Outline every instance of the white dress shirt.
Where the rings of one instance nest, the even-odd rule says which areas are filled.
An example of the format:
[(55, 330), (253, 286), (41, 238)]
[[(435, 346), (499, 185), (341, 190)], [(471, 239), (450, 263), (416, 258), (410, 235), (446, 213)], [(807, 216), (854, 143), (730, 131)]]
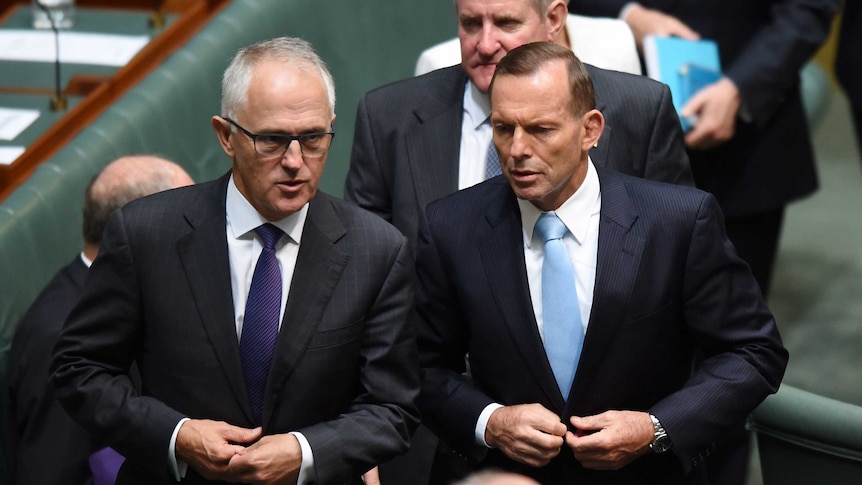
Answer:
[[(279, 322), (279, 330), (284, 315), (290, 286), (296, 264), (302, 232), (307, 216), (308, 204), (286, 218), (278, 221), (269, 221), (259, 214), (236, 187), (233, 175), (228, 182), (226, 198), (226, 234), (228, 246), (232, 296), (234, 305), (237, 340), (241, 339), (246, 302), (250, 288), (255, 266), (263, 248), (262, 244), (255, 234), (254, 229), (263, 224), (270, 223), (282, 230), (286, 235), (277, 242), (275, 250), (282, 277), (282, 298)], [(314, 478), (312, 450), (306, 438), (300, 432), (292, 432), (299, 442), (302, 452), (302, 462), (297, 483), (301, 485), (311, 483)], [(176, 427), (170, 443), (169, 460), (177, 482), (185, 475), (187, 464), (175, 459), (175, 447), (176, 437), (180, 427), (189, 418), (184, 418)]]
[(490, 115), (490, 101), (488, 95), (480, 92), (471, 81), (467, 81), (464, 92), (463, 107), (464, 114), (462, 122), (461, 139), (459, 158), (459, 169), (458, 186), (459, 190), (470, 187), (485, 180), (487, 154), (493, 135), (491, 126), (488, 119)]
[[(571, 260), (576, 282), (576, 287), (581, 318), (586, 333), (592, 306), (596, 274), (601, 198), (599, 180), (593, 164), (589, 160), (585, 179), (577, 191), (554, 212), (569, 230), (562, 239)], [(524, 253), (531, 300), (540, 336), (544, 342), (541, 275), (544, 256), (544, 243), (538, 235), (534, 235), (535, 224), (542, 212), (530, 202), (518, 199), (518, 203), (521, 215)], [(475, 431), (476, 443), (487, 446), (484, 438), (487, 422), (492, 412), (503, 406), (493, 402), (485, 408), (478, 419)]]

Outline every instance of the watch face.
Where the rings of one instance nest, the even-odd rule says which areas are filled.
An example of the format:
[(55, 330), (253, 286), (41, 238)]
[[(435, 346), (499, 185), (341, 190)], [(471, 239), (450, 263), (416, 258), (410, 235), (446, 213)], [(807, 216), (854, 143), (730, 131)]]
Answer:
[(656, 453), (662, 453), (667, 451), (671, 448), (671, 443), (669, 439), (665, 436), (658, 439), (651, 445), (652, 450)]

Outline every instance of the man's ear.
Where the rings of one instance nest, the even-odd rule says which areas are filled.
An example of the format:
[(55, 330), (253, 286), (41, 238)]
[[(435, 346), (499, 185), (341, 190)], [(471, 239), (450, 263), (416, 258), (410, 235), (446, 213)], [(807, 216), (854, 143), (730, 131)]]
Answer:
[(211, 119), (211, 123), (217, 136), (219, 142), (223, 150), (229, 157), (234, 158), (234, 150), (230, 142), (231, 130), (229, 123), (219, 116), (213, 116)]
[(605, 122), (602, 113), (596, 109), (592, 109), (583, 115), (582, 120), (582, 124), (584, 132), (581, 149), (587, 152), (592, 148), (597, 145), (599, 139), (603, 131)]
[(567, 4), (562, 0), (556, 0), (548, 6), (546, 13), (546, 21), (548, 22), (549, 42), (555, 42), (565, 27), (566, 22), (568, 15)]

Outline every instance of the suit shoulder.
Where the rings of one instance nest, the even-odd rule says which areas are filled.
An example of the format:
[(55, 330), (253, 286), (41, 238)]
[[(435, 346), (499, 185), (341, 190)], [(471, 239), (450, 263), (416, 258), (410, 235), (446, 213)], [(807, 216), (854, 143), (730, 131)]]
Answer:
[(671, 209), (683, 211), (688, 210), (696, 210), (703, 204), (705, 199), (715, 199), (712, 195), (698, 188), (636, 177), (604, 169), (598, 168), (603, 185), (603, 195), (606, 187), (608, 192), (613, 193), (613, 187), (618, 184), (623, 187), (630, 198), (637, 205), (655, 207), (665, 207)]
[(498, 176), (468, 188), (463, 189), (428, 204), (426, 211), (427, 216), (432, 219), (450, 214), (457, 214), (459, 218), (465, 219), (482, 214), (486, 211), (490, 202), (502, 196), (501, 192), (510, 191), (509, 187), (503, 176)]
[(193, 185), (171, 189), (155, 193), (130, 202), (123, 207), (124, 216), (130, 218), (157, 213), (167, 216), (178, 214), (183, 214), (188, 207), (202, 200), (216, 196), (220, 193), (223, 195), (224, 180), (220, 179)]
[(433, 70), (425, 74), (396, 81), (370, 90), (363, 98), (366, 105), (391, 102), (393, 107), (411, 107), (415, 101), (423, 98), (430, 88), (447, 92), (454, 90), (460, 92), (463, 88), (463, 84), (457, 81), (462, 80), (466, 83), (466, 76), (459, 65)]
[(613, 90), (628, 89), (658, 93), (668, 89), (666, 85), (643, 75), (638, 75), (625, 72), (604, 69), (588, 64), (587, 68), (595, 88), (598, 96), (600, 91), (605, 92), (609, 92)]
[(314, 199), (318, 199), (322, 202), (330, 204), (335, 212), (341, 217), (343, 223), (347, 226), (348, 230), (352, 229), (361, 228), (364, 232), (373, 233), (377, 238), (389, 240), (396, 240), (401, 241), (403, 237), (400, 231), (379, 216), (350, 202), (342, 200), (322, 192), (318, 192)]

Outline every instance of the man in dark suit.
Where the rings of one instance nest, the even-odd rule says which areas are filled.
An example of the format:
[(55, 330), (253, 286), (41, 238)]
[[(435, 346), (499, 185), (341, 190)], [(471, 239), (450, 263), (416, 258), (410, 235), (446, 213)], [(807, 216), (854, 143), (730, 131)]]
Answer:
[(860, 53), (862, 49), (862, 2), (856, 1), (847, 1), (844, 6), (841, 23), (839, 41), (836, 57), (835, 72), (849, 100), (853, 119), (858, 147), (862, 151), (862, 57)]
[[(276, 38), (239, 50), (223, 78), (222, 113), (211, 120), (221, 146), (233, 160), (232, 171), (218, 180), (144, 199), (116, 212), (106, 228), (102, 250), (91, 271), (81, 302), (72, 312), (58, 341), (52, 366), (54, 384), (66, 409), (95, 435), (127, 456), (117, 483), (173, 483), (185, 473), (184, 483), (219, 481), (262, 483), (360, 483), (360, 474), (407, 448), (409, 436), (419, 419), (414, 403), (418, 390), (415, 338), (406, 320), (412, 304), (411, 255), (403, 235), (379, 218), (316, 190), (333, 134), (335, 88), (329, 71), (307, 42), (292, 38)], [(125, 375), (132, 360), (137, 362), (142, 376), (142, 393), (135, 393)]]
[(98, 253), (103, 230), (112, 212), (130, 201), (159, 191), (192, 184), (192, 179), (180, 166), (163, 159), (147, 156), (126, 156), (109, 163), (90, 183), (85, 190), (83, 213), (83, 251), (59, 271), (37, 297), (17, 327), (11, 346), (8, 360), (7, 423), (8, 452), (12, 483), (83, 484), (93, 482), (88, 457), (104, 446), (71, 419), (56, 399), (54, 391), (49, 382), (49, 365), (52, 350), (64, 321), (81, 294), (88, 268)]
[[(588, 151), (601, 134), (605, 120), (595, 106), (588, 70), (567, 50), (546, 42), (515, 49), (498, 64), (491, 90), (491, 121), (503, 175), (429, 205), (420, 225), (417, 247), (417, 314), (422, 382), (420, 406), (425, 422), (463, 453), (479, 457), (479, 468), (497, 467), (526, 474), (545, 484), (685, 484), (685, 473), (702, 473), (699, 467), (723, 432), (742, 419), (779, 385), (788, 358), (774, 321), (747, 266), (736, 255), (725, 234), (721, 211), (712, 195), (692, 188), (641, 180), (593, 165)], [(542, 242), (543, 220), (556, 220), (563, 230), (557, 236), (553, 264), (549, 242)], [(549, 284), (544, 271), (567, 271), (569, 275)], [(472, 379), (462, 375), (466, 353), (470, 356)], [(695, 352), (705, 355), (699, 367), (691, 370)], [(553, 298), (565, 285), (572, 289)], [(550, 337), (568, 331), (567, 338)]]
[[(563, 27), (567, 14), (563, 0), (455, 0), (463, 64), (391, 84), (369, 92), (359, 103), (351, 161), (345, 184), (345, 198), (385, 218), (398, 228), (412, 241), (415, 237), (419, 214), (429, 202), (486, 179), (486, 157), (492, 133), (487, 123), (488, 109), (487, 92), (494, 66), (508, 51), (527, 42), (554, 41)], [(666, 86), (643, 78), (588, 66), (596, 86), (597, 106), (608, 120), (605, 133), (591, 153), (595, 163), (632, 175), (686, 185), (693, 184), (679, 124)]]

